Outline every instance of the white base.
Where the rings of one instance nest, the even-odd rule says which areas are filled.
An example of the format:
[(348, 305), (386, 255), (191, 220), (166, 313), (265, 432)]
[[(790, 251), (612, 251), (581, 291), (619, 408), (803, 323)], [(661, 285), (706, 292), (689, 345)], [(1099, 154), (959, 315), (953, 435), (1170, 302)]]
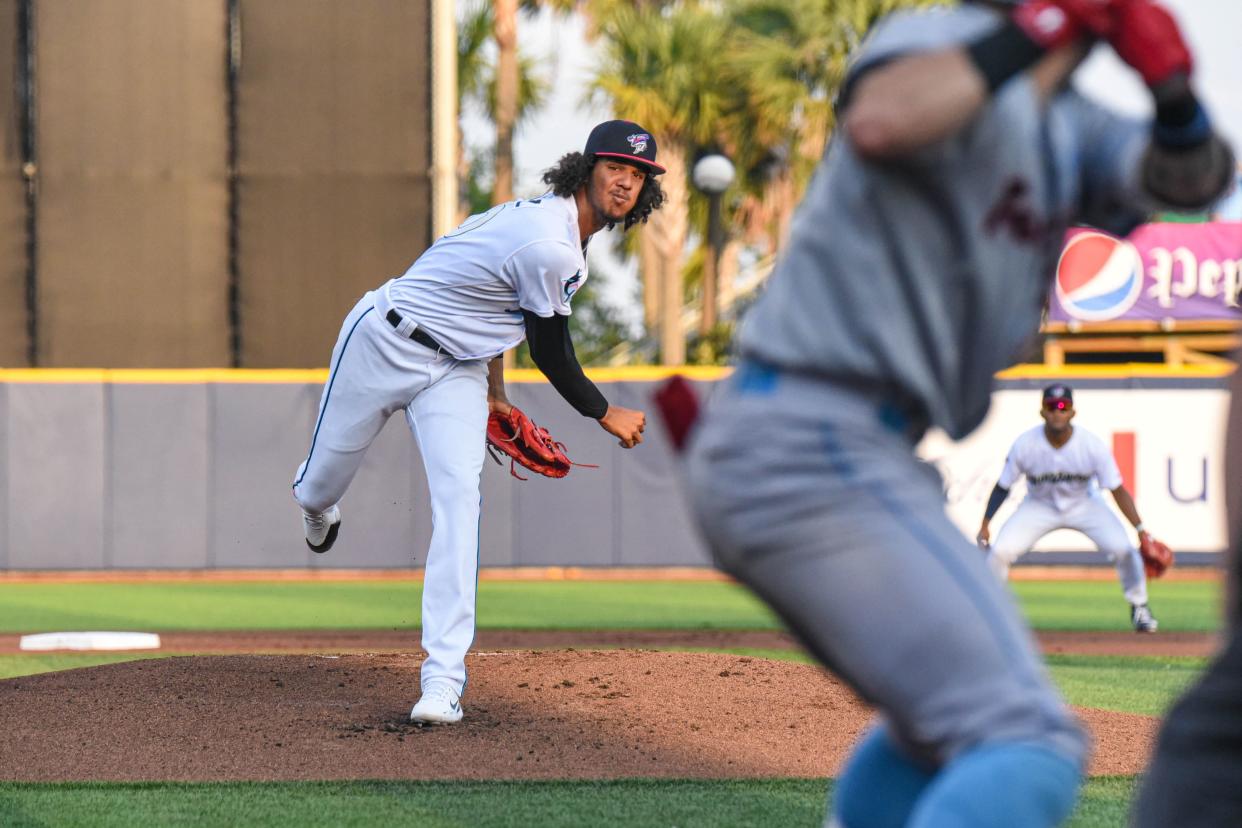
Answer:
[(158, 634), (135, 632), (51, 632), (21, 636), (19, 649), (31, 651), (74, 650), (127, 650), (160, 649), (160, 639)]

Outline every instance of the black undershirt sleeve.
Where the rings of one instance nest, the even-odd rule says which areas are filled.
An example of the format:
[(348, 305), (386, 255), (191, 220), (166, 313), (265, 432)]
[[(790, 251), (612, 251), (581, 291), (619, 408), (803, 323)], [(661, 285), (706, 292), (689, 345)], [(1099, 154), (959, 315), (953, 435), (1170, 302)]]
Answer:
[(602, 418), (610, 405), (595, 384), (586, 377), (576, 357), (568, 328), (568, 316), (556, 314), (545, 318), (523, 309), (527, 340), (532, 360), (565, 400), (582, 415), (596, 419)]
[(997, 484), (991, 493), (985, 511), (985, 519), (989, 520), (993, 517), (1009, 494), (1009, 490)]

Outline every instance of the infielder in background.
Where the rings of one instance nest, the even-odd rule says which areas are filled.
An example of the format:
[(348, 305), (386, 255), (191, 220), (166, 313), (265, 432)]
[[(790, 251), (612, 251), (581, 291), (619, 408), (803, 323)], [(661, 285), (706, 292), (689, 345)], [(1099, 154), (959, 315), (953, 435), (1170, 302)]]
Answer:
[[(1134, 828), (1223, 828), (1242, 825), (1242, 487), (1236, 483), (1242, 473), (1242, 371), (1234, 371), (1231, 382), (1231, 405), (1226, 434), (1226, 500), (1229, 549), (1226, 558), (1225, 638), (1222, 646), (1211, 665), (1166, 714), (1150, 766), (1143, 779), (1131, 814)], [(1242, 362), (1242, 353), (1237, 353), (1234, 362)]]
[(292, 493), (302, 508), (306, 542), (316, 553), (329, 551), (341, 525), (340, 502), (370, 445), (391, 415), (402, 410), (423, 458), (430, 494), (433, 526), (423, 587), (421, 697), (410, 714), (414, 721), (448, 723), (462, 719), (460, 697), (467, 685), (464, 658), (474, 638), (481, 502), (480, 482), (489, 412), (509, 413), (500, 355), (527, 339), (533, 360), (567, 402), (630, 448), (643, 441), (644, 412), (611, 405), (579, 367), (569, 333), (570, 299), (587, 278), (586, 249), (592, 234), (620, 223), (628, 230), (661, 206), (664, 196), (657, 180), (656, 141), (644, 129), (629, 121), (608, 121), (592, 129), (583, 152), (568, 153), (543, 178), (552, 191), (536, 199), (510, 201), (468, 219), (425, 251), (403, 275), (364, 295), (344, 320), (334, 351), (308, 455), (296, 472)]
[[(1129, 602), (1131, 623), (1137, 632), (1154, 633), (1159, 625), (1148, 606), (1146, 573), (1137, 547), (1130, 542), (1125, 529), (1101, 496), (1101, 489), (1109, 490), (1121, 512), (1141, 537), (1146, 533), (1130, 492), (1123, 485), (1121, 473), (1108, 447), (1095, 435), (1070, 423), (1075, 415), (1071, 387), (1058, 383), (1043, 390), (1041, 412), (1045, 424), (1028, 430), (1017, 438), (1008, 454), (1000, 477), (990, 496), (976, 540), (981, 547), (989, 549), (987, 563), (1002, 581), (1007, 579), (1010, 567), (1045, 535), (1057, 529), (1074, 529), (1084, 534), (1115, 564), (1125, 599)], [(1026, 497), (1002, 527), (994, 543), (990, 543), (990, 521), (1009, 494), (1010, 489), (1024, 475), (1028, 486)]]
[[(1225, 191), (1234, 163), (1190, 87), (1191, 58), (1172, 17), (1151, 0), (1031, 0), (1020, 4), (976, 3), (894, 14), (876, 26), (849, 67), (838, 101), (838, 129), (806, 193), (781, 261), (739, 332), (740, 365), (717, 393), (691, 441), (687, 470), (700, 523), (718, 563), (768, 602), (814, 655), (880, 711), (883, 721), (859, 744), (835, 787), (830, 824), (847, 828), (879, 826), (1035, 828), (1056, 825), (1072, 810), (1088, 751), (1084, 734), (1053, 686), (1011, 596), (946, 513), (941, 479), (913, 450), (931, 424), (959, 439), (976, 428), (989, 410), (995, 372), (1015, 362), (1038, 331), (1041, 312), (1067, 225), (1077, 221), (1125, 234), (1160, 205), (1199, 209)], [(1073, 90), (1068, 81), (1096, 40), (1105, 42), (1143, 77), (1157, 101), (1154, 123), (1120, 117)]]

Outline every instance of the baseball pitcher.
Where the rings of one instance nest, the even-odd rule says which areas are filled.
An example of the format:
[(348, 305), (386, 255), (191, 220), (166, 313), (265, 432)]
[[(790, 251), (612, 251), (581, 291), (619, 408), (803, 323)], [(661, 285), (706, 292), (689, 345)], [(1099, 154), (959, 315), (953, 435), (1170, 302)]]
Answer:
[[(857, 746), (834, 790), (830, 824), (850, 828), (878, 826), (1046, 828), (1070, 814), (1087, 757), (1086, 738), (1044, 671), (1037, 649), (1011, 597), (945, 512), (942, 481), (913, 451), (931, 424), (959, 439), (979, 426), (989, 408), (995, 372), (1015, 362), (1036, 332), (1065, 230), (1073, 222), (1125, 234), (1161, 205), (1186, 208), (1206, 206), (1227, 188), (1234, 162), (1190, 85), (1192, 62), (1173, 18), (1153, 0), (1028, 0), (1016, 3), (975, 2), (893, 14), (874, 27), (847, 71), (838, 99), (838, 128), (802, 202), (782, 259), (738, 333), (739, 367), (716, 393), (691, 439), (687, 468), (699, 521), (718, 564), (766, 600), (816, 657), (879, 710), (882, 722)], [(1072, 75), (1093, 45), (1112, 49), (1142, 76), (1156, 101), (1154, 121), (1121, 117), (1073, 89)]]
[[(1147, 533), (1132, 497), (1124, 485), (1115, 459), (1101, 438), (1070, 423), (1076, 413), (1070, 386), (1055, 383), (1043, 390), (1041, 412), (1044, 424), (1020, 434), (1008, 453), (1002, 473), (989, 498), (977, 537), (978, 545), (988, 550), (987, 562), (1000, 579), (1007, 579), (1010, 567), (1042, 537), (1055, 529), (1074, 529), (1087, 536), (1116, 567), (1124, 596), (1130, 605), (1130, 620), (1136, 632), (1154, 633), (1159, 624), (1148, 606), (1146, 574), (1138, 546), (1131, 543), (1120, 521), (1103, 500), (1100, 490), (1108, 490), (1141, 539)], [(1025, 475), (1028, 493), (991, 543), (990, 522), (1016, 482)]]
[[(480, 514), (480, 481), (490, 414), (509, 419), (514, 410), (505, 394), (501, 354), (526, 339), (534, 362), (571, 406), (630, 448), (642, 442), (645, 413), (612, 405), (585, 375), (575, 356), (568, 326), (571, 299), (587, 278), (586, 247), (595, 232), (620, 223), (627, 229), (647, 219), (663, 203), (654, 137), (635, 123), (617, 120), (599, 124), (590, 133), (583, 152), (568, 153), (543, 178), (552, 189), (540, 198), (511, 201), (469, 218), (426, 250), (405, 273), (363, 296), (346, 317), (335, 346), (308, 455), (296, 472), (292, 493), (302, 508), (305, 540), (314, 552), (327, 552), (335, 542), (341, 525), (340, 502), (373, 440), (391, 415), (402, 411), (423, 458), (430, 493), (433, 529), (426, 562), (422, 610), (422, 644), (427, 656), (421, 667), (421, 697), (411, 711), (412, 721), (450, 724), (463, 718), (460, 698), (466, 687), (465, 656), (474, 638)], [(542, 439), (542, 431), (530, 426), (525, 431)]]

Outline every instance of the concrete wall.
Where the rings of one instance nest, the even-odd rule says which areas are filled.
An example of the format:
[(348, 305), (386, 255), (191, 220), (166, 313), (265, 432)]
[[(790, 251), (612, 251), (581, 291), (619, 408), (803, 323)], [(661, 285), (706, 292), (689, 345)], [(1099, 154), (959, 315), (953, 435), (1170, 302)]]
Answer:
[[(289, 492), (293, 475), (309, 446), (323, 379), (300, 382), (227, 382), (230, 372), (212, 372), (220, 381), (143, 382), (109, 381), (105, 372), (81, 372), (83, 380), (0, 382), (0, 569), (25, 570), (96, 568), (403, 568), (423, 565), (431, 529), (426, 480), (417, 448), (401, 417), (394, 417), (376, 441), (342, 504), (344, 522), (340, 540), (329, 555), (312, 554), (303, 543), (300, 512)], [(601, 467), (575, 470), (568, 479), (550, 480), (534, 475), (523, 483), (489, 460), (483, 474), (482, 562), (486, 566), (581, 565), (585, 566), (708, 565), (708, 559), (689, 524), (663, 431), (653, 422), (640, 449), (627, 452), (593, 422), (576, 414), (545, 383), (510, 383), (510, 398), (569, 446), (570, 458)], [(619, 405), (648, 408), (653, 382), (600, 383), (606, 395)]]

